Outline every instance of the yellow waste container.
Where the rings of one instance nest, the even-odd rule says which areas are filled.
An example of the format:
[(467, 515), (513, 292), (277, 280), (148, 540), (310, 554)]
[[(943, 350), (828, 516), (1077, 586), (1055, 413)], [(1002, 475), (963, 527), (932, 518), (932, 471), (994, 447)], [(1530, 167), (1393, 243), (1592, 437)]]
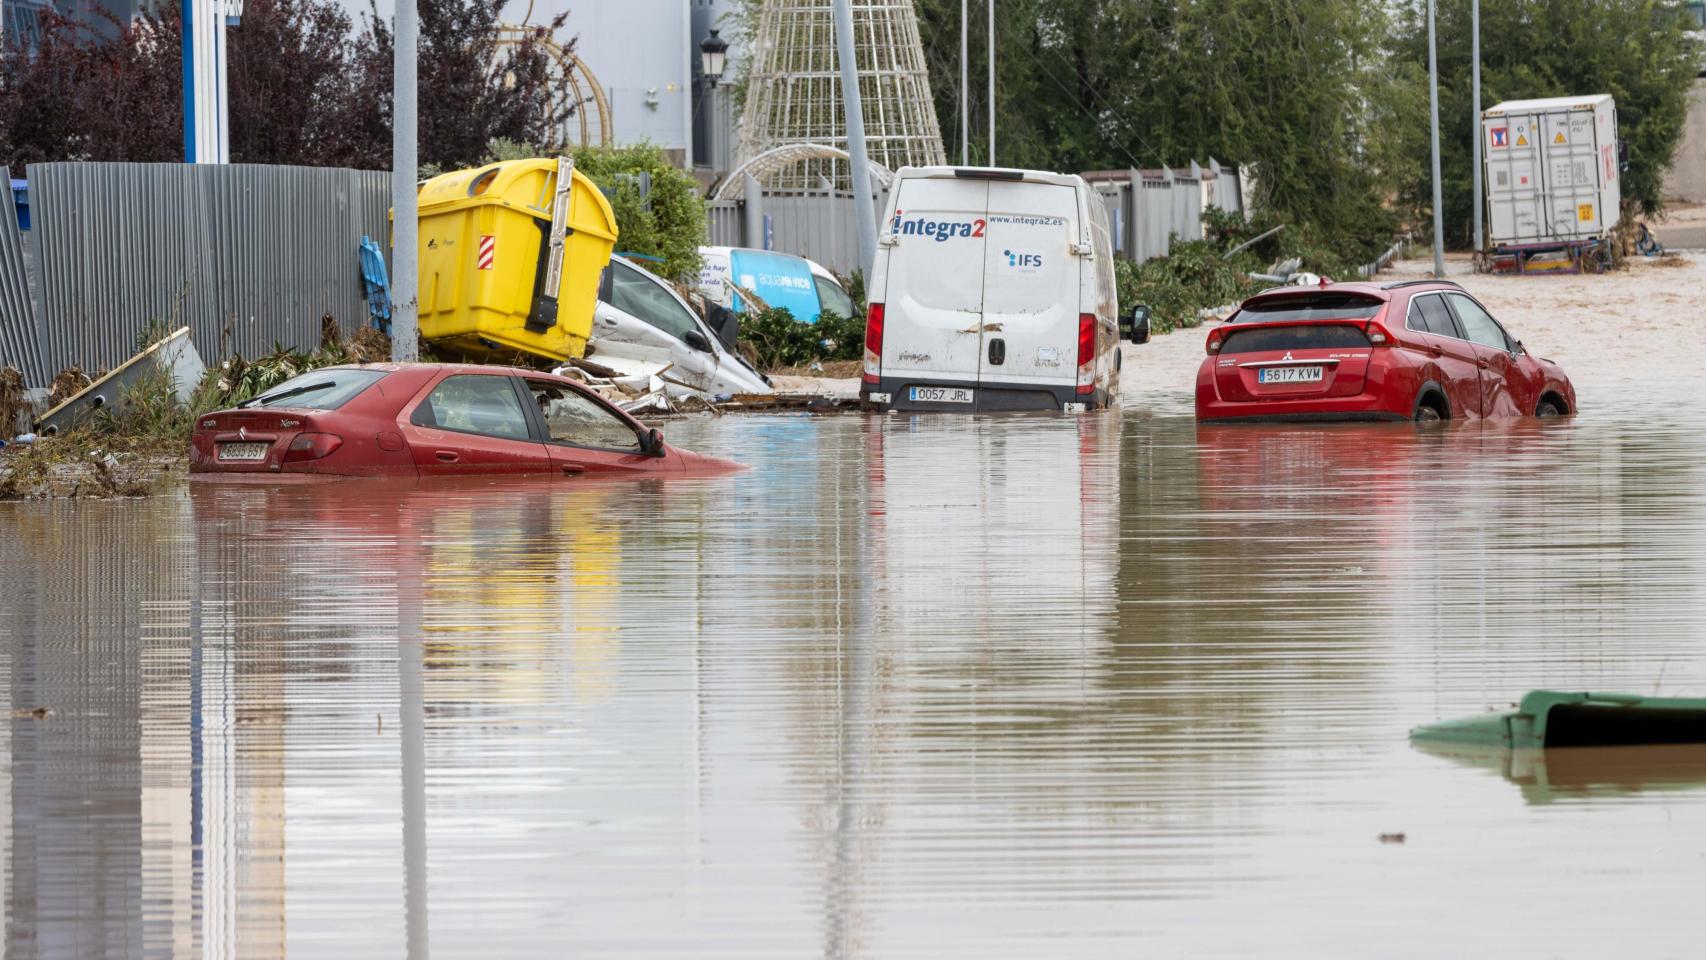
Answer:
[[(557, 361), (583, 356), (592, 325), (600, 276), (609, 260), (617, 235), (616, 217), (604, 195), (589, 178), (573, 170), (568, 191), (558, 196), (559, 159), (507, 161), (445, 174), (427, 181), (419, 191), (419, 320), (421, 337), (471, 356), (497, 360), (512, 359), (517, 351)], [(549, 291), (554, 230), (562, 236), (560, 282)], [(554, 215), (561, 216), (561, 226), (553, 227)]]

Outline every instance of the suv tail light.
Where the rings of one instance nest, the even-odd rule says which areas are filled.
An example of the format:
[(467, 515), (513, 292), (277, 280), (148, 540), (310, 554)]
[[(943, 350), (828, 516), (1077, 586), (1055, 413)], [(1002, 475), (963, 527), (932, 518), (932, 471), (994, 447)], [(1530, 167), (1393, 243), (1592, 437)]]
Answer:
[(285, 452), (284, 462), (306, 461), (323, 458), (338, 449), (343, 443), (342, 437), (328, 433), (307, 432), (296, 435)]
[(1077, 361), (1078, 368), (1076, 393), (1080, 395), (1093, 394), (1095, 389), (1095, 373), (1094, 364), (1096, 353), (1096, 335), (1097, 319), (1094, 314), (1084, 313), (1079, 317)]
[(1205, 345), (1206, 353), (1211, 356), (1219, 353), (1221, 349), (1224, 336), (1223, 331), (1217, 329), (1209, 333)]
[(1395, 345), (1395, 341), (1388, 330), (1381, 323), (1374, 321), (1370, 321), (1364, 331), (1369, 343), (1373, 346), (1378, 347)]
[(872, 302), (868, 306), (862, 381), (866, 383), (877, 384), (880, 380), (884, 319), (884, 304)]

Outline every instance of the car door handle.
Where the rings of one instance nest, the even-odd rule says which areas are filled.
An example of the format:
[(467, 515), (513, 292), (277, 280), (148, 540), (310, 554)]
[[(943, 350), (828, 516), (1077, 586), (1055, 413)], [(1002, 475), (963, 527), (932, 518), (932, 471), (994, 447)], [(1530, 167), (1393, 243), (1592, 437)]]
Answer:
[(451, 451), (440, 450), (436, 452), (436, 457), (438, 461), (448, 463), (458, 462), (459, 458), (459, 454)]
[(582, 475), (586, 472), (584, 466), (578, 465), (561, 465), (561, 473), (566, 476), (577, 477)]
[(1437, 359), (1443, 356), (1443, 349), (1436, 347), (1430, 347), (1427, 352), (1433, 357)]

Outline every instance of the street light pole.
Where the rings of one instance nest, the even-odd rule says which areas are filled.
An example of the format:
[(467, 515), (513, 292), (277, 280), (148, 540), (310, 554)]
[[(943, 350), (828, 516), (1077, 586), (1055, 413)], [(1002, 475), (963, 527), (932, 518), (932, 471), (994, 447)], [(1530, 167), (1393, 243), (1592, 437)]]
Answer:
[(969, 166), (969, 123), (968, 0), (961, 0), (960, 9), (961, 16), (960, 47), (960, 120), (961, 166)]
[(1436, 277), (1444, 277), (1443, 242), (1443, 232), (1438, 95), (1438, 77), (1436, 41), (1436, 0), (1428, 0), (1428, 39), (1431, 145), (1434, 273)]
[(1483, 142), (1483, 132), (1481, 118), (1481, 106), (1479, 0), (1472, 0), (1472, 82), (1474, 115), (1472, 120), (1473, 142), (1472, 177), (1474, 184), (1473, 207), (1473, 248), (1479, 252), (1484, 248), (1483, 229), (1484, 178), (1482, 158)]
[(391, 273), (392, 359), (395, 363), (418, 360), (418, 293), (417, 108), (418, 21), (415, 0), (397, 0), (395, 9), (394, 48), (392, 211), (393, 264)]
[(862, 101), (859, 87), (850, 0), (833, 0), (845, 122), (850, 163), (855, 216), (861, 269), (868, 279), (874, 263), (876, 248), (876, 229), (872, 185), (867, 156), (862, 113)]
[(996, 125), (995, 52), (995, 0), (988, 0), (988, 166), (996, 166)]

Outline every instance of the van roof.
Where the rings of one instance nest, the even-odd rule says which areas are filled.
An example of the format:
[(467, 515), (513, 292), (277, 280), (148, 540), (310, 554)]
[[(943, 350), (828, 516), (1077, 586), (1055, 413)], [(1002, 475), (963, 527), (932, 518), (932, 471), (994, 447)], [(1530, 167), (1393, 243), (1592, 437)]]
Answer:
[(991, 167), (967, 167), (940, 165), (936, 166), (905, 166), (895, 172), (896, 180), (925, 178), (1014, 180), (1026, 182), (1071, 186), (1087, 185), (1083, 178), (1076, 174), (1066, 174), (1044, 171)]

